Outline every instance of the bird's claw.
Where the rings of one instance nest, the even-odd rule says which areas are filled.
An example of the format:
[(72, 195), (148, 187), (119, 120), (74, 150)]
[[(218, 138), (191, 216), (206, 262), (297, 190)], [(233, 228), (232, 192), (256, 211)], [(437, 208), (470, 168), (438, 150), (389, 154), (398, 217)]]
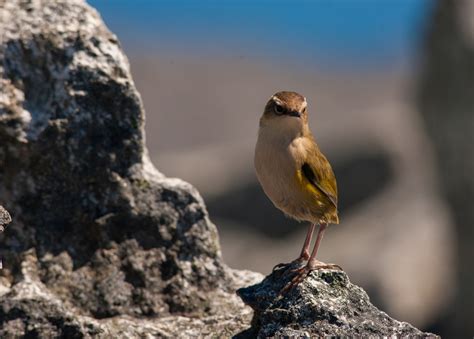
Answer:
[(272, 272), (278, 271), (284, 269), (286, 270), (287, 268), (292, 266), (296, 264), (301, 265), (303, 262), (304, 264), (305, 259), (301, 257), (300, 257), (288, 263), (280, 263), (274, 266), (272, 270)]
[(307, 265), (293, 270), (290, 272), (296, 275), (290, 280), (290, 281), (280, 292), (280, 294), (285, 294), (295, 287), (301, 283), (312, 270)]
[(319, 263), (314, 266), (306, 265), (302, 267), (291, 270), (290, 272), (295, 275), (290, 281), (289, 283), (285, 285), (283, 289), (280, 291), (280, 295), (285, 294), (298, 285), (305, 279), (308, 274), (314, 270), (325, 269), (332, 269), (343, 270), (339, 265), (335, 264), (326, 264), (321, 262), (317, 262)]

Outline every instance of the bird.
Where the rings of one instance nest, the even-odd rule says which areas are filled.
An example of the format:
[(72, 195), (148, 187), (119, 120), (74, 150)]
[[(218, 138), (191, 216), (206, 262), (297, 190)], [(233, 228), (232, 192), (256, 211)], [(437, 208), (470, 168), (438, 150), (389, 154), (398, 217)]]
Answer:
[[(336, 264), (326, 264), (316, 259), (318, 250), (325, 231), (329, 224), (338, 224), (339, 220), (337, 207), (338, 197), (336, 178), (329, 162), (318, 146), (308, 124), (308, 106), (306, 98), (298, 93), (290, 91), (280, 91), (271, 96), (266, 105), (259, 122), (259, 128), (254, 157), (254, 162), (257, 178), (265, 193), (275, 206), (289, 217), (302, 222), (309, 222), (309, 228), (300, 254), (295, 261), (299, 263), (308, 262), (294, 271), (295, 275), (283, 290), (287, 291), (300, 283), (311, 271), (325, 268), (332, 269), (342, 269)], [(315, 227), (319, 226), (315, 243), (311, 255), (309, 251)]]

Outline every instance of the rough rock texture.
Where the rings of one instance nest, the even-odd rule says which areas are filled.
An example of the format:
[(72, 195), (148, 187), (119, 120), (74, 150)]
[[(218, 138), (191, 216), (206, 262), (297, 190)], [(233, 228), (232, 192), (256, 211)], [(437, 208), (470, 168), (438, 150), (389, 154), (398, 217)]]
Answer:
[[(222, 262), (216, 228), (210, 221), (203, 200), (192, 186), (178, 179), (165, 178), (150, 163), (144, 143), (144, 114), (140, 99), (131, 78), (127, 61), (115, 36), (106, 29), (97, 13), (82, 1), (4, 1), (0, 1), (0, 195), (15, 216), (15, 220), (1, 240), (0, 256), (4, 258), (5, 268), (0, 271), (0, 337), (142, 337), (146, 336), (165, 337), (229, 336), (248, 333), (252, 312), (235, 294), (236, 289), (256, 282), (263, 277), (256, 273), (231, 270)], [(334, 275), (334, 290), (327, 288), (324, 296), (331, 298), (338, 293), (355, 298), (366, 294), (349, 284), (345, 275)], [(288, 324), (282, 320), (282, 314), (293, 312), (291, 307), (286, 311), (274, 312), (269, 319), (260, 308), (256, 316), (260, 324), (273, 321), (275, 333), (289, 333)], [(307, 308), (308, 316), (300, 326), (308, 326), (308, 333), (319, 333), (316, 325), (305, 324), (310, 320), (316, 320), (322, 309)], [(372, 320), (391, 326), (396, 323), (372, 307)], [(313, 300), (315, 289), (307, 289), (315, 280), (308, 280), (297, 291), (305, 291), (304, 300)], [(295, 291), (282, 303), (289, 306), (299, 302)], [(327, 304), (343, 308), (348, 306), (326, 299)], [(360, 303), (365, 308), (367, 302), (350, 299), (346, 302)], [(383, 326), (379, 324), (371, 334), (389, 333), (376, 330)], [(270, 295), (261, 297), (271, 300), (275, 293), (269, 288)], [(336, 328), (334, 333), (348, 333)]]
[(253, 286), (239, 289), (237, 292), (244, 302), (254, 309), (253, 327), (241, 335), (251, 337), (310, 337), (334, 336), (365, 337), (375, 336), (420, 337), (437, 337), (432, 333), (424, 333), (407, 323), (395, 320), (371, 304), (369, 298), (364, 290), (350, 282), (347, 276), (343, 271), (331, 270), (323, 270), (311, 272), (303, 282), (286, 294), (281, 295), (280, 291), (294, 276), (291, 270), (297, 268), (298, 264), (292, 264), (276, 270), (261, 282)]
[[(0, 1), (0, 196), (16, 216), (15, 221), (1, 239), (0, 255), (5, 265), (0, 274), (0, 336), (17, 335), (111, 335), (119, 333), (172, 333), (188, 327), (201, 331), (223, 332), (227, 327), (237, 331), (252, 310), (240, 311), (245, 307), (234, 293), (235, 289), (258, 275), (235, 273), (223, 265), (215, 226), (211, 223), (201, 197), (192, 186), (178, 179), (167, 179), (150, 164), (144, 144), (144, 115), (141, 101), (130, 75), (128, 62), (116, 37), (107, 30), (97, 13), (82, 1)], [(154, 321), (153, 317), (174, 317), (175, 321)], [(140, 325), (130, 326), (137, 318), (142, 318)]]
[(11, 217), (7, 210), (5, 210), (3, 206), (0, 205), (0, 232), (2, 232), (3, 231), (5, 226), (9, 224), (11, 221)]
[[(188, 316), (181, 314), (175, 314), (152, 317), (133, 317), (124, 315), (102, 318), (88, 315), (77, 307), (69, 305), (57, 294), (52, 286), (48, 286), (41, 281), (41, 269), (40, 264), (33, 250), (24, 253), (20, 271), (21, 278), (2, 298), (0, 302), (0, 334), (1, 338), (24, 336), (47, 338), (57, 337), (76, 338), (88, 337), (109, 338), (119, 337), (124, 338), (141, 338), (145, 336), (162, 337), (194, 337), (215, 335), (217, 333), (229, 337), (247, 327), (251, 318), (251, 310), (243, 305), (236, 295), (225, 290), (216, 290), (203, 301), (207, 304), (209, 309), (219, 309), (219, 312), (202, 311), (200, 315)], [(228, 270), (229, 278), (235, 283), (228, 285), (229, 290), (234, 290), (238, 287), (255, 281), (261, 276), (251, 272)], [(120, 294), (121, 290), (116, 290), (115, 294)]]
[[(11, 218), (11, 217), (7, 210), (5, 210), (3, 206), (0, 205), (0, 232), (1, 234), (4, 230), (6, 225), (7, 225), (12, 221)], [(3, 263), (0, 256), (0, 269), (2, 268), (3, 264)]]
[(418, 105), (433, 143), (438, 162), (440, 185), (445, 198), (451, 208), (452, 215), (456, 227), (453, 233), (456, 239), (457, 272), (458, 287), (452, 289), (455, 294), (455, 299), (451, 314), (446, 314), (444, 321), (448, 326), (443, 329), (448, 337), (471, 337), (474, 333), (474, 273), (472, 262), (474, 255), (474, 210), (472, 206), (474, 199), (474, 159), (473, 155), (474, 129), (474, 2), (470, 0), (451, 1), (447, 0), (440, 0), (436, 2), (427, 33), (419, 85)]

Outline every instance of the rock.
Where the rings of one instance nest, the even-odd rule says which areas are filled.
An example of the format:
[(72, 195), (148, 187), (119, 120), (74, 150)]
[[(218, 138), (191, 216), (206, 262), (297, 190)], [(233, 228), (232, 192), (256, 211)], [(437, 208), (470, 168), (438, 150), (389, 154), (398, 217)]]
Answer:
[(82, 1), (16, 1), (0, 3), (0, 196), (6, 199), (16, 220), (3, 240), (0, 252), (5, 267), (0, 273), (0, 336), (31, 335), (43, 337), (61, 336), (116, 336), (127, 332), (131, 336), (206, 332), (219, 333), (236, 332), (248, 326), (251, 313), (235, 295), (235, 289), (260, 277), (254, 273), (235, 272), (225, 266), (222, 260), (216, 228), (209, 219), (205, 205), (194, 187), (178, 179), (165, 178), (150, 162), (145, 145), (143, 106), (130, 74), (128, 62), (116, 37), (108, 31), (96, 11)]
[(433, 12), (428, 25), (419, 77), (417, 103), (428, 133), (431, 138), (437, 160), (439, 175), (439, 184), (444, 198), (448, 204), (455, 226), (451, 233), (455, 239), (456, 257), (454, 261), (457, 272), (455, 279), (459, 283), (451, 288), (454, 295), (454, 301), (450, 311), (446, 311), (441, 320), (444, 324), (445, 337), (472, 337), (474, 330), (473, 314), (474, 306), (474, 271), (467, 267), (472, 267), (474, 231), (474, 210), (471, 205), (474, 200), (474, 160), (472, 148), (474, 141), (473, 129), (474, 125), (474, 97), (472, 93), (474, 86), (474, 2), (469, 0), (452, 1), (440, 0), (433, 7)]
[[(4, 230), (6, 225), (10, 223), (11, 221), (11, 217), (7, 210), (4, 209), (3, 206), (0, 205), (0, 232), (1, 234)], [(4, 268), (3, 267), (3, 263), (0, 257), (0, 269)], [(0, 288), (0, 295), (1, 293), (1, 286)]]
[[(220, 314), (210, 314), (197, 317), (188, 317), (180, 315), (176, 315), (161, 317), (136, 317), (122, 316), (99, 318), (85, 314), (74, 307), (69, 307), (63, 302), (40, 280), (39, 263), (33, 251), (29, 251), (24, 254), (21, 268), (22, 280), (13, 286), (11, 290), (2, 300), (0, 304), (0, 336), (7, 337), (29, 336), (49, 338), (54, 337), (79, 338), (86, 337), (103, 338), (120, 337), (124, 338), (165, 337), (194, 337), (214, 335), (218, 333), (228, 337), (248, 326), (251, 316), (251, 310), (244, 307), (235, 294), (230, 294), (224, 290), (216, 291), (208, 302), (222, 307)], [(250, 283), (261, 276), (251, 272), (228, 270), (236, 286), (228, 286), (232, 289)]]
[(279, 293), (282, 289), (291, 279), (295, 275), (290, 271), (297, 268), (299, 264), (290, 264), (275, 270), (261, 282), (253, 286), (242, 288), (237, 291), (242, 300), (254, 310), (253, 327), (241, 333), (241, 337), (257, 337), (261, 338), (272, 337), (294, 337), (303, 338), (332, 336), (345, 337), (418, 337), (438, 337), (430, 333), (424, 333), (405, 322), (396, 321), (370, 303), (369, 297), (363, 289), (351, 283), (345, 272), (336, 270), (321, 270), (311, 272), (303, 282), (285, 294)]
[(7, 210), (5, 210), (3, 206), (0, 205), (0, 232), (4, 231), (4, 227), (9, 224), (12, 220), (11, 221), (11, 217)]

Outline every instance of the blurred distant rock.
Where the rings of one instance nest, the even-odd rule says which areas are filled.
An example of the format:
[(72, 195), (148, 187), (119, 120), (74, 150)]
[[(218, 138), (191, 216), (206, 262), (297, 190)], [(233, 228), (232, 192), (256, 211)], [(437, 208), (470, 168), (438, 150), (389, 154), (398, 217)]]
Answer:
[(474, 2), (470, 0), (451, 1), (447, 0), (439, 0), (436, 4), (429, 26), (425, 46), (422, 71), (420, 75), (418, 103), (428, 131), (433, 142), (437, 157), (439, 169), (439, 184), (451, 209), (456, 227), (454, 231), (456, 238), (457, 261), (459, 286), (452, 288), (457, 297), (445, 329), (451, 337), (471, 337), (474, 332), (474, 273), (472, 262), (474, 255), (474, 211), (473, 207), (474, 197), (474, 158), (473, 154), (474, 134)]
[(398, 337), (435, 338), (434, 334), (422, 332), (407, 323), (394, 320), (371, 304), (367, 295), (364, 290), (350, 282), (347, 276), (343, 271), (329, 270), (314, 271), (299, 285), (284, 295), (279, 294), (281, 290), (293, 277), (291, 270), (297, 268), (298, 264), (285, 266), (273, 272), (261, 282), (252, 286), (239, 289), (237, 292), (244, 302), (253, 308), (255, 313), (251, 328), (242, 333), (241, 337), (253, 337), (266, 338), (271, 337), (282, 338), (295, 337), (299, 338), (330, 337)]

